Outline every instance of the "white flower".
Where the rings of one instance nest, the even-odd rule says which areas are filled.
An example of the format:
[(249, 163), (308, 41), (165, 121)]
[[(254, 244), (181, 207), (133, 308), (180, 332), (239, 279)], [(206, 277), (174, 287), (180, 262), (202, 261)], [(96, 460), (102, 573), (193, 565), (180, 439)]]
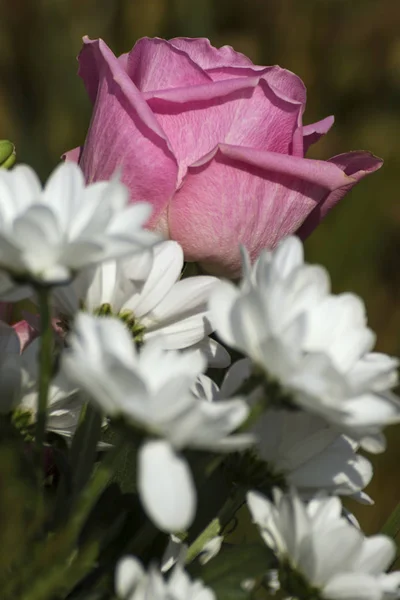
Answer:
[(80, 274), (70, 285), (57, 288), (54, 293), (54, 300), (57, 311), (64, 318), (71, 318), (80, 307), (93, 314), (109, 314), (120, 317), (130, 328), (135, 339), (140, 342), (146, 342), (156, 338), (161, 340), (165, 349), (199, 348), (204, 352), (213, 366), (226, 367), (229, 363), (229, 355), (224, 348), (208, 336), (213, 330), (209, 321), (208, 298), (219, 283), (217, 278), (209, 276), (199, 276), (180, 279), (184, 261), (182, 248), (175, 241), (167, 241), (158, 245), (152, 250), (118, 261), (109, 261)]
[(195, 490), (189, 466), (179, 450), (186, 447), (216, 451), (234, 451), (248, 446), (254, 438), (247, 434), (230, 435), (247, 418), (248, 408), (245, 402), (239, 399), (213, 404), (197, 400), (189, 390), (197, 376), (205, 367), (205, 358), (196, 351), (177, 352), (164, 350), (161, 344), (155, 340), (146, 344), (138, 351), (127, 328), (120, 320), (110, 317), (97, 317), (84, 313), (79, 313), (76, 319), (75, 327), (68, 339), (69, 344), (62, 356), (62, 369), (72, 382), (86, 392), (105, 414), (116, 418), (121, 417), (134, 426), (139, 427), (150, 436), (138, 450), (138, 489), (147, 512), (160, 529), (172, 532), (187, 528), (194, 517), (196, 502)]
[(258, 526), (264, 540), (274, 553), (279, 561), (278, 577), (284, 594), (305, 600), (311, 597), (320, 597), (329, 600), (380, 600), (390, 595), (399, 597), (400, 571), (387, 576), (384, 572), (393, 561), (396, 552), (394, 542), (386, 536), (378, 535), (367, 538), (342, 515), (342, 508), (339, 498), (316, 498), (306, 506), (293, 491), (287, 495), (283, 495), (276, 489), (273, 502), (255, 492), (248, 493), (248, 505), (254, 521)]
[[(46, 426), (48, 431), (54, 432), (68, 439), (73, 436), (78, 426), (80, 414), (83, 405), (83, 401), (75, 386), (74, 387), (60, 370), (51, 381), (49, 388)], [(26, 347), (21, 356), (21, 398), (16, 410), (20, 418), (24, 417), (27, 422), (32, 425), (36, 421), (38, 394), (38, 375), (39, 345), (40, 341), (38, 338)]]
[(43, 189), (34, 171), (28, 166), (18, 166), (11, 171), (0, 170), (0, 268), (18, 279), (31, 279), (49, 284), (68, 281), (76, 272), (91, 264), (128, 254), (153, 244), (157, 239), (155, 235), (142, 229), (151, 211), (150, 205), (145, 203), (128, 204), (129, 196), (127, 188), (115, 178), (109, 182), (99, 182), (85, 186), (83, 175), (79, 167), (68, 161), (57, 167)]
[(119, 561), (116, 571), (115, 586), (117, 595), (119, 600), (141, 600), (145, 599), (154, 600), (215, 600), (215, 593), (209, 588), (205, 587), (203, 583), (199, 580), (192, 581), (189, 576), (184, 570), (181, 564), (176, 565), (166, 581), (159, 570), (154, 567), (150, 567), (149, 572), (145, 572), (140, 562), (135, 557), (125, 557)]
[(320, 489), (332, 495), (348, 495), (367, 503), (371, 503), (369, 497), (362, 491), (372, 479), (373, 471), (370, 461), (357, 453), (357, 444), (328, 425), (321, 419), (300, 411), (294, 412), (270, 410), (264, 413), (252, 429), (259, 439), (258, 448), (260, 457), (268, 463), (276, 476), (283, 476), (286, 484), (296, 486), (302, 497), (308, 498)]
[[(281, 482), (285, 487), (296, 486), (301, 497), (308, 498), (321, 489), (330, 494), (337, 495), (351, 495), (360, 502), (371, 503), (370, 498), (362, 491), (370, 482), (373, 472), (371, 463), (364, 457), (357, 453), (357, 444), (328, 425), (320, 418), (301, 411), (287, 411), (270, 409), (262, 414), (252, 428), (257, 438), (256, 448), (258, 457), (265, 461), (265, 483), (274, 481), (277, 486)], [(211, 379), (204, 375), (200, 375), (192, 389), (193, 393), (199, 398), (215, 402), (228, 398), (249, 374), (249, 361), (245, 359), (235, 363), (227, 373), (220, 389)]]
[[(35, 423), (36, 419), (38, 388), (38, 354), (40, 339), (36, 339), (28, 344), (28, 339), (32, 334), (26, 331), (29, 326), (26, 322), (21, 322), (12, 327), (0, 321), (0, 390), (1, 396), (0, 413), (5, 414), (12, 412), (15, 425), (24, 431)], [(76, 391), (65, 378), (61, 372), (50, 382), (48, 406), (47, 429), (67, 437), (71, 437), (75, 431), (77, 426), (82, 403)]]
[(386, 425), (400, 421), (400, 402), (389, 390), (396, 384), (398, 361), (385, 355), (371, 352), (374, 342), (374, 335), (366, 326), (365, 309), (360, 299), (350, 294), (334, 296), (329, 293), (329, 281), (326, 271), (320, 267), (304, 264), (302, 244), (297, 238), (288, 237), (272, 252), (263, 252), (251, 271), (245, 260), (245, 275), (240, 289), (224, 281), (211, 297), (212, 318), (219, 335), (225, 342), (247, 354), (257, 368), (264, 372), (268, 381), (279, 382), (282, 390), (298, 406), (319, 416), (360, 442), (363, 447), (372, 452), (383, 451), (385, 442), (381, 430)]

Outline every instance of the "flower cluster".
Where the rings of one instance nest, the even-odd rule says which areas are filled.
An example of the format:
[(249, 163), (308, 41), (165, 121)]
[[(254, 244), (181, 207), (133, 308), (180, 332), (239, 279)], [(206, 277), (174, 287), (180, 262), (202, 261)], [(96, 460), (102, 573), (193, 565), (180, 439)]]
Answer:
[[(330, 129), (332, 118), (303, 128), (304, 86), (296, 76), (278, 67), (259, 67), (227, 47), (217, 50), (204, 40), (146, 40), (140, 40), (130, 54), (116, 58), (102, 41), (86, 43), (80, 57), (81, 74), (96, 106), (85, 146), (57, 167), (43, 187), (31, 168), (0, 169), (0, 368), (0, 452), (1, 506), (11, 519), (4, 524), (7, 555), (0, 551), (0, 575), (3, 599), (214, 600), (218, 597), (250, 599), (269, 580), (269, 590), (297, 600), (391, 600), (400, 597), (400, 572), (387, 573), (395, 557), (394, 543), (383, 534), (365, 538), (354, 516), (342, 507), (341, 495), (366, 504), (374, 503), (366, 489), (374, 473), (371, 463), (359, 450), (375, 453), (385, 450), (384, 427), (400, 421), (400, 401), (393, 390), (397, 382), (398, 359), (373, 351), (375, 342), (362, 301), (351, 293), (333, 295), (326, 269), (305, 263), (302, 241), (291, 233), (305, 234), (356, 182), (381, 164), (365, 152), (346, 155), (324, 162), (305, 159), (306, 148)], [(231, 547), (229, 534), (245, 501), (265, 543)], [(107, 146), (113, 139), (126, 141), (122, 155)], [(221, 272), (237, 281), (220, 279)]]

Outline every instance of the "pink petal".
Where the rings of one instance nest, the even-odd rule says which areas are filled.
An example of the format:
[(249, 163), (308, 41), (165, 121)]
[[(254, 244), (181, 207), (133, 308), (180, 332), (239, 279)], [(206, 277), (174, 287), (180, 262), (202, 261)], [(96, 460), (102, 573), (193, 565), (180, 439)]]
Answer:
[(322, 137), (330, 130), (334, 123), (334, 116), (329, 116), (317, 122), (303, 127), (304, 149), (304, 153), (306, 153), (310, 146), (318, 141)]
[[(146, 95), (149, 104), (168, 137), (179, 163), (179, 186), (186, 173), (187, 167), (214, 149), (217, 144), (224, 143), (285, 154), (292, 154), (294, 142), (294, 134), (298, 131), (303, 109), (302, 103), (287, 96), (275, 87), (275, 72), (267, 71), (264, 75), (231, 79), (200, 86), (162, 91)], [(300, 131), (298, 152), (302, 155), (303, 151), (302, 135)]]
[(22, 320), (17, 323), (13, 324), (12, 326), (18, 337), (20, 342), (21, 350), (21, 354), (29, 344), (39, 335), (39, 331), (35, 328), (26, 320)]
[(129, 54), (127, 65), (127, 73), (140, 91), (144, 92), (205, 84), (211, 81), (210, 77), (184, 52), (165, 40), (158, 38), (141, 38)]
[(154, 211), (150, 221), (150, 225), (158, 221), (160, 216), (176, 188), (177, 170), (176, 160), (164, 133), (142, 95), (124, 70), (124, 61), (118, 60), (102, 40), (91, 41), (85, 37), (84, 46), (79, 57), (80, 66), (79, 73), (83, 80), (94, 107), (91, 121), (80, 163), (88, 182), (109, 179), (117, 169), (122, 169), (122, 181), (129, 187), (132, 201), (146, 200), (152, 203)]
[(236, 52), (231, 46), (224, 46), (220, 48), (213, 47), (207, 38), (174, 38), (168, 42), (176, 48), (183, 51), (189, 56), (192, 61), (205, 70), (216, 68), (233, 66), (234, 67), (253, 67), (252, 61), (240, 52)]
[(67, 162), (69, 161), (72, 162), (79, 163), (80, 158), (82, 150), (82, 146), (79, 146), (75, 148), (68, 151), (63, 154), (61, 158)]
[(339, 155), (329, 159), (328, 163), (335, 165), (345, 173), (349, 178), (348, 184), (340, 189), (332, 190), (330, 194), (319, 204), (309, 216), (298, 231), (298, 235), (304, 239), (311, 233), (327, 214), (352, 188), (356, 183), (365, 177), (381, 168), (383, 160), (370, 153), (361, 151), (357, 151)]
[(241, 266), (239, 244), (246, 245), (253, 260), (264, 247), (273, 247), (283, 237), (296, 231), (316, 206), (328, 196), (330, 191), (349, 185), (352, 180), (337, 166), (331, 163), (228, 145), (221, 145), (197, 163), (190, 166), (182, 187), (176, 194), (170, 205), (169, 212), (170, 237), (182, 245), (187, 260), (200, 262), (205, 269), (211, 272), (235, 277), (240, 274)]

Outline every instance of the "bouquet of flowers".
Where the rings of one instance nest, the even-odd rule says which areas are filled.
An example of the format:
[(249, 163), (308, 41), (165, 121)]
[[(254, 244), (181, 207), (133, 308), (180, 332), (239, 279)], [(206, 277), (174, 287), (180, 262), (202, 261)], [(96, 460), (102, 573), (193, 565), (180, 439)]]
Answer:
[[(305, 89), (299, 77), (281, 68), (257, 66), (228, 46), (216, 50), (206, 39), (140, 39), (129, 53), (116, 58), (102, 40), (84, 40), (79, 72), (95, 108), (83, 147), (67, 152), (43, 187), (31, 167), (15, 164), (14, 147), (8, 142), (0, 142), (0, 341), (0, 502), (2, 518), (0, 553), (1, 600), (245, 600), (275, 596), (303, 600), (387, 600), (400, 597), (400, 572), (388, 572), (396, 557), (395, 543), (386, 535), (364, 536), (355, 517), (342, 504), (342, 496), (372, 504), (364, 489), (372, 479), (372, 467), (365, 454), (385, 451), (384, 427), (400, 421), (400, 401), (393, 391), (397, 381), (398, 359), (373, 351), (376, 335), (368, 328), (363, 301), (352, 293), (333, 295), (325, 268), (305, 262), (302, 241), (355, 183), (381, 166), (381, 160), (366, 152), (351, 152), (323, 161), (307, 159), (305, 153), (333, 124), (332, 116), (304, 127)], [(248, 535), (231, 538), (239, 519), (247, 522)]]

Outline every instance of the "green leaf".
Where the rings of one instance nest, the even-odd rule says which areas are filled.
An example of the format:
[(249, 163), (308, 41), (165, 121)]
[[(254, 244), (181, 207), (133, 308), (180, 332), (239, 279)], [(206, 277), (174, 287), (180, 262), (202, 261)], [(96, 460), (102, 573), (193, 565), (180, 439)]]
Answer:
[(218, 555), (209, 562), (203, 567), (197, 564), (188, 569), (194, 577), (201, 578), (206, 585), (210, 586), (221, 600), (245, 600), (249, 598), (252, 593), (242, 587), (242, 583), (247, 580), (251, 579), (258, 580), (271, 568), (272, 562), (272, 556), (266, 545), (259, 543), (255, 544), (224, 546)]
[[(118, 483), (123, 493), (131, 493), (136, 492), (136, 470), (137, 448), (135, 444), (130, 442), (127, 435), (126, 442), (116, 465), (112, 479), (112, 481)], [(120, 434), (111, 427), (102, 434), (102, 441), (113, 445)]]
[(41, 530), (44, 520), (44, 507), (34, 473), (33, 464), (29, 459), (29, 448), (22, 440), (3, 416), (0, 420), (0, 581), (3, 576), (8, 577), (9, 570), (22, 559), (31, 543)]

